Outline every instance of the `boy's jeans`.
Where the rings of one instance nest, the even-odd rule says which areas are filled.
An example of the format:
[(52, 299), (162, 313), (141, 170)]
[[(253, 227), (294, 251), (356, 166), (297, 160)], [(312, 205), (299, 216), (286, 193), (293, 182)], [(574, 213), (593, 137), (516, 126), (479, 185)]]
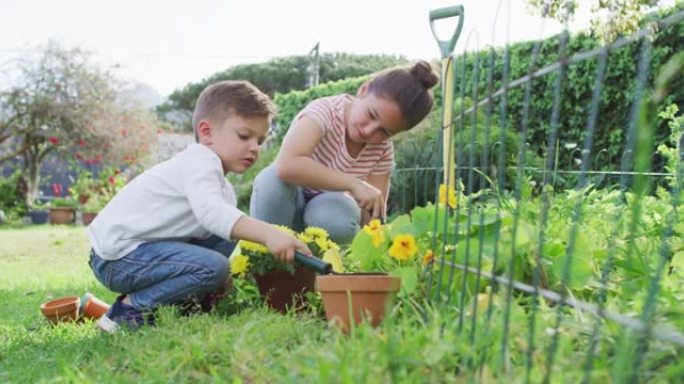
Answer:
[(89, 264), (97, 279), (110, 290), (128, 295), (134, 307), (138, 309), (153, 309), (162, 304), (174, 304), (190, 298), (199, 298), (206, 293), (223, 290), (230, 275), (230, 268), (227, 258), (233, 251), (235, 244), (217, 236), (212, 236), (203, 240), (193, 240), (189, 242), (171, 241), (156, 241), (142, 244), (123, 258), (116, 260), (103, 260), (92, 249)]
[(271, 223), (287, 226), (299, 232), (308, 226), (321, 227), (329, 233), (331, 239), (339, 244), (347, 244), (351, 242), (360, 228), (361, 211), (355, 201), (347, 194), (340, 192), (324, 192), (306, 201), (301, 188), (281, 181), (277, 176), (275, 166), (271, 165), (261, 171), (254, 180), (250, 204), (250, 216)]

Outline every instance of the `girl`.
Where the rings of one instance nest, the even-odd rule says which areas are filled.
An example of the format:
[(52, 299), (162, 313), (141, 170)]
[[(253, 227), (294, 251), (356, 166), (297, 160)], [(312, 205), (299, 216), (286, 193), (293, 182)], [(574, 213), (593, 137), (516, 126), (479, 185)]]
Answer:
[(310, 225), (326, 229), (333, 240), (341, 244), (349, 243), (361, 226), (374, 218), (384, 218), (393, 161), (393, 146), (390, 139), (396, 134), (409, 130), (423, 120), (432, 108), (433, 98), (429, 91), (439, 80), (428, 62), (420, 61), (409, 68), (396, 68), (379, 73), (359, 88), (355, 97), (345, 94), (320, 98), (309, 103), (294, 119), (274, 163), (260, 172), (254, 183), (250, 206), (251, 215), (258, 219), (300, 230)]

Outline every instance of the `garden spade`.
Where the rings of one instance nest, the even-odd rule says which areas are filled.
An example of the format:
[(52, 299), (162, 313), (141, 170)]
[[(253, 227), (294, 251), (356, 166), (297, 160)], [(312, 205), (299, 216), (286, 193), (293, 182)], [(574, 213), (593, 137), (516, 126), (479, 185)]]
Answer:
[(320, 274), (329, 274), (333, 273), (332, 265), (316, 257), (306, 255), (300, 252), (295, 251), (295, 262), (316, 272)]
[[(454, 83), (453, 58), (452, 53), (462, 30), (463, 25), (464, 9), (462, 5), (457, 5), (433, 10), (429, 14), (430, 26), (440, 49), (442, 62), (442, 74), (441, 78), (442, 88), (442, 108), (443, 112), (442, 117), (443, 161), (444, 182), (450, 190), (455, 188), (455, 166), (453, 146), (453, 135), (452, 110), (454, 87)], [(454, 32), (448, 40), (443, 40), (438, 37), (435, 28), (435, 20), (448, 19), (453, 17), (458, 17), (458, 23)]]

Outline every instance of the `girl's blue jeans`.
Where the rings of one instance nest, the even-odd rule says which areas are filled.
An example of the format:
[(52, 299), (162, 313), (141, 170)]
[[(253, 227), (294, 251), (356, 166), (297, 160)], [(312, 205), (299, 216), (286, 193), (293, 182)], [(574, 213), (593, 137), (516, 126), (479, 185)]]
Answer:
[(250, 216), (274, 224), (284, 225), (301, 232), (305, 227), (312, 226), (323, 228), (329, 233), (331, 239), (339, 244), (349, 244), (360, 229), (361, 210), (351, 196), (341, 192), (323, 192), (308, 200), (304, 196), (302, 188), (284, 182), (277, 177), (275, 166), (271, 165), (262, 170), (254, 180), (250, 204)]
[(144, 243), (121, 259), (115, 260), (106, 260), (99, 257), (92, 249), (89, 264), (97, 279), (110, 290), (128, 295), (134, 307), (143, 310), (149, 310), (163, 304), (175, 304), (191, 298), (199, 298), (210, 292), (223, 291), (229, 283), (230, 269), (227, 257), (232, 253), (235, 244), (215, 235), (203, 240), (192, 240), (188, 242), (174, 241), (156, 241)]

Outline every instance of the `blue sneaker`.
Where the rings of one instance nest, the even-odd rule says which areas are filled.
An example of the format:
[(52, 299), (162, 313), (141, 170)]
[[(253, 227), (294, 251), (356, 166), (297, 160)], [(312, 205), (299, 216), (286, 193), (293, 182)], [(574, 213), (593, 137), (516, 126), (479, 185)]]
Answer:
[(117, 332), (121, 326), (125, 326), (132, 330), (138, 329), (143, 325), (155, 326), (155, 320), (153, 314), (148, 314), (129, 305), (122, 302), (125, 295), (120, 295), (105, 315), (104, 315), (98, 320), (97, 325), (99, 328), (108, 333), (113, 334)]

